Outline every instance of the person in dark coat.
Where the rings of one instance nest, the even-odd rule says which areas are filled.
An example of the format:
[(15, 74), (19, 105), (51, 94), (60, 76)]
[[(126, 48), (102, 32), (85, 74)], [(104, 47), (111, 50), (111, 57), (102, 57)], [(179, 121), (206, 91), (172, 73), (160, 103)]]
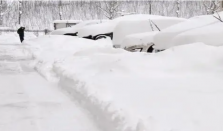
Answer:
[(17, 32), (19, 35), (21, 43), (23, 42), (24, 38), (24, 33), (25, 27), (20, 27), (17, 31)]

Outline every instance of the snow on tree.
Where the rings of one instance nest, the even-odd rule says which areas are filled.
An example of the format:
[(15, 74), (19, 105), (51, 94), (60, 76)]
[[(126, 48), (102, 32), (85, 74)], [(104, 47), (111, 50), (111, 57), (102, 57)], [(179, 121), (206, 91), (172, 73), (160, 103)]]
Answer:
[(96, 5), (97, 9), (98, 8), (103, 12), (104, 12), (105, 17), (109, 19), (113, 19), (117, 16), (118, 10), (119, 12), (118, 8), (120, 4), (118, 0), (109, 1), (105, 0), (103, 1), (101, 1), (97, 4)]
[(11, 1), (1, 0), (0, 1), (0, 26), (4, 25), (3, 24), (3, 19), (4, 15), (6, 15), (10, 10)]
[(213, 14), (220, 9), (220, 7), (222, 3), (222, 1), (218, 0), (211, 0), (208, 2), (204, 2), (204, 5), (206, 9), (207, 14)]

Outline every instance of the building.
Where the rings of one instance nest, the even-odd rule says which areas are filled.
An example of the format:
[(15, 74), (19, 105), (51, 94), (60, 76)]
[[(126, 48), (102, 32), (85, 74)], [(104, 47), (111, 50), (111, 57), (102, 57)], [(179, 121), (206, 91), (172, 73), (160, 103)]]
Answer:
[(65, 28), (70, 27), (77, 24), (81, 22), (81, 20), (56, 20), (53, 22), (54, 26), (54, 30), (62, 28)]

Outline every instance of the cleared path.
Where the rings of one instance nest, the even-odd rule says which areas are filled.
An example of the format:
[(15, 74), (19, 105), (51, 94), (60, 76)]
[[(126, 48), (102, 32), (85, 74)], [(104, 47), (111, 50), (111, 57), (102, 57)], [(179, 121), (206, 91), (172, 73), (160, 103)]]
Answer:
[(33, 70), (27, 67), (25, 61), (32, 59), (31, 55), (23, 49), (21, 45), (0, 45), (0, 131), (100, 131), (91, 119), (87, 112), (80, 107), (73, 101), (55, 85), (48, 82), (37, 73)]

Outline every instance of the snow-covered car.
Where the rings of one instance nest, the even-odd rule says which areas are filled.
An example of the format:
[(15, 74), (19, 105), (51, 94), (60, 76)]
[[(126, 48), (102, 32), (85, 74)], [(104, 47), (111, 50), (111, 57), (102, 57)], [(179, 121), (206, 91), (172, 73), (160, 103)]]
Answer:
[(78, 29), (78, 34), (76, 34), (80, 37), (89, 39), (96, 40), (103, 38), (110, 37), (112, 40), (113, 36), (113, 28), (115, 27), (112, 27), (116, 25), (112, 24), (110, 23), (112, 22), (108, 22), (104, 23), (99, 23), (101, 24), (87, 26), (79, 30)]
[(123, 48), (128, 51), (135, 52), (148, 52), (150, 53), (154, 51), (153, 44), (154, 46), (154, 42), (153, 39), (156, 34), (160, 32), (158, 31), (153, 31), (151, 32), (139, 33), (126, 36), (123, 41), (121, 45), (121, 48)]
[(114, 47), (118, 48), (119, 47), (124, 48), (128, 50), (136, 50), (146, 52), (151, 52), (151, 45), (154, 45), (153, 38), (158, 32), (166, 28), (184, 21), (186, 21), (186, 19), (173, 17), (163, 17), (159, 18), (151, 18), (146, 20), (128, 21), (122, 21), (118, 23), (114, 30), (113, 37), (113, 43)]
[(193, 43), (198, 42), (202, 42), (206, 44), (222, 45), (223, 43), (223, 36), (222, 38), (223, 30), (223, 23), (222, 23), (220, 18), (222, 18), (223, 16), (223, 12), (222, 12), (211, 15), (207, 15), (197, 16), (187, 20), (187, 21), (180, 23), (170, 27), (163, 30), (158, 34), (154, 37), (154, 42), (156, 43), (154, 47), (156, 49), (160, 49), (162, 50), (167, 49), (171, 47), (180, 45)]
[(78, 24), (71, 27), (59, 29), (55, 30), (51, 32), (51, 35), (66, 35), (77, 36), (77, 31), (82, 28), (86, 26), (97, 24), (102, 23), (107, 21), (109, 20), (86, 20), (88, 21), (84, 21), (79, 23)]
[(131, 14), (133, 15), (128, 15), (119, 17), (114, 19), (110, 21), (105, 23), (101, 23), (96, 25), (91, 25), (83, 28), (79, 30), (78, 31), (78, 36), (84, 38), (92, 39), (95, 40), (103, 38), (110, 37), (112, 40), (113, 38), (113, 32), (118, 23), (122, 21), (130, 21), (143, 20), (147, 20), (153, 18), (163, 18), (163, 16), (154, 15), (142, 14)]
[(64, 28), (70, 27), (75, 25), (83, 21), (79, 20), (54, 20), (53, 22), (54, 26), (54, 30)]

